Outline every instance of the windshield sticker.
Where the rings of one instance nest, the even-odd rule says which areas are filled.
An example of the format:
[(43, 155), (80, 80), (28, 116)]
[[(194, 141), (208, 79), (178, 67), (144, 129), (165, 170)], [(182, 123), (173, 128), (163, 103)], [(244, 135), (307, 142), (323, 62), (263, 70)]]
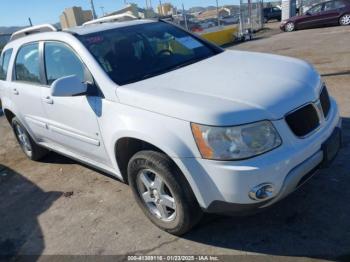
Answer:
[(94, 36), (92, 37), (86, 38), (86, 40), (84, 40), (88, 43), (86, 44), (97, 44), (103, 42), (103, 40), (104, 40), (102, 36)]
[(184, 46), (190, 49), (193, 49), (198, 48), (203, 46), (200, 42), (189, 36), (185, 36), (187, 37), (177, 38), (176, 39), (177, 41)]

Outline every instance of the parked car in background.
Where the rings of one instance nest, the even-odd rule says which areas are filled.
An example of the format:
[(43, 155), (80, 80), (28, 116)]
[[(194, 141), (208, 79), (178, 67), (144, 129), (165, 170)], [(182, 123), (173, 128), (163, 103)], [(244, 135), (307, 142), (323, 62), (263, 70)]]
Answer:
[(319, 4), (315, 5), (308, 10), (304, 15), (299, 16), (295, 16), (289, 19), (282, 22), (280, 26), (281, 30), (288, 32), (301, 29), (313, 28), (318, 27), (336, 25), (350, 25), (350, 0), (332, 0)]
[(277, 7), (268, 7), (263, 9), (264, 21), (265, 24), (271, 20), (276, 20), (281, 21), (281, 9)]
[(220, 19), (220, 23), (221, 25), (225, 25), (238, 24), (239, 22), (240, 16), (239, 14), (235, 14), (235, 15), (224, 17)]
[(217, 20), (213, 21), (213, 19), (209, 20), (210, 19), (203, 21), (202, 21), (198, 24), (202, 27), (200, 28), (206, 29), (211, 28), (217, 26)]
[(136, 20), (126, 22), (100, 23), (58, 31), (50, 25), (37, 26), (15, 33), (3, 50), (0, 60), (0, 95), (5, 115), (25, 155), (32, 160), (39, 160), (50, 151), (56, 151), (108, 173), (128, 183), (140, 208), (153, 223), (167, 232), (178, 235), (185, 233), (200, 220), (202, 212), (238, 214), (259, 211), (279, 201), (304, 184), (320, 167), (329, 165), (336, 155), (341, 145), (341, 121), (336, 101), (329, 95), (320, 75), (310, 63), (293, 58), (252, 52), (225, 50), (165, 21)]

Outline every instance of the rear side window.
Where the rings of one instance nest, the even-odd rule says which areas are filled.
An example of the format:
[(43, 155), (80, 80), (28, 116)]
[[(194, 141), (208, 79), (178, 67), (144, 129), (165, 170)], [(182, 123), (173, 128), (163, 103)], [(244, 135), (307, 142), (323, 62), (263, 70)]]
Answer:
[(39, 50), (39, 46), (37, 42), (32, 44), (28, 44), (22, 47), (18, 52), (15, 64), (15, 80), (33, 83), (41, 83), (40, 76), (40, 71)]
[(334, 3), (334, 7), (335, 9), (342, 8), (346, 6), (344, 2), (342, 1), (335, 1)]
[(324, 11), (328, 11), (336, 9), (335, 8), (335, 2), (331, 1), (333, 2), (326, 2), (324, 5)]
[(45, 45), (45, 58), (46, 76), (48, 84), (50, 85), (57, 79), (68, 76), (74, 75), (79, 77), (83, 83), (84, 79), (85, 69), (84, 65), (74, 52), (73, 52), (71, 48), (62, 43), (54, 42), (46, 42)]
[(4, 52), (0, 59), (0, 80), (6, 80), (7, 73), (10, 59), (12, 54), (12, 49), (9, 49)]

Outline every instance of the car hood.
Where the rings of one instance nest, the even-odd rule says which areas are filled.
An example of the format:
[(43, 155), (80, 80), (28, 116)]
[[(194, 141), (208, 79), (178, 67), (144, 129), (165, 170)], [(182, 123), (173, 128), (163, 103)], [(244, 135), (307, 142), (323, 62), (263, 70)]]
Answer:
[(260, 53), (237, 51), (226, 51), (207, 59), (196, 63), (149, 79), (117, 88), (116, 92), (120, 102), (129, 105), (192, 122), (211, 125), (233, 125), (252, 122), (267, 119), (273, 120), (282, 118), (288, 112), (306, 103), (317, 99), (320, 90), (320, 76), (311, 65), (301, 60), (280, 56)]

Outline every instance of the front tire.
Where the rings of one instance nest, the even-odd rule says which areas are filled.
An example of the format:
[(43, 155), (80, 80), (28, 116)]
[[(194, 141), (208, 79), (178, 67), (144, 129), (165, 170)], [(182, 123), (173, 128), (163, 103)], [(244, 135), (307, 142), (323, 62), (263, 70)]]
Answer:
[(295, 24), (292, 22), (288, 22), (285, 26), (285, 31), (287, 32), (291, 32), (295, 30)]
[(176, 235), (181, 235), (185, 233), (198, 223), (201, 217), (202, 213), (201, 209), (187, 181), (177, 166), (173, 163), (169, 157), (161, 153), (153, 151), (140, 151), (133, 156), (129, 162), (128, 169), (128, 175), (129, 183), (139, 206), (147, 217), (157, 226), (161, 229), (169, 233)]
[(344, 15), (340, 17), (339, 22), (340, 25), (343, 26), (350, 25), (350, 14), (344, 14)]
[(28, 158), (34, 161), (37, 161), (44, 157), (48, 152), (49, 151), (37, 145), (31, 137), (25, 128), (17, 118), (18, 117), (14, 117), (11, 123), (13, 131), (18, 142), (22, 150)]

